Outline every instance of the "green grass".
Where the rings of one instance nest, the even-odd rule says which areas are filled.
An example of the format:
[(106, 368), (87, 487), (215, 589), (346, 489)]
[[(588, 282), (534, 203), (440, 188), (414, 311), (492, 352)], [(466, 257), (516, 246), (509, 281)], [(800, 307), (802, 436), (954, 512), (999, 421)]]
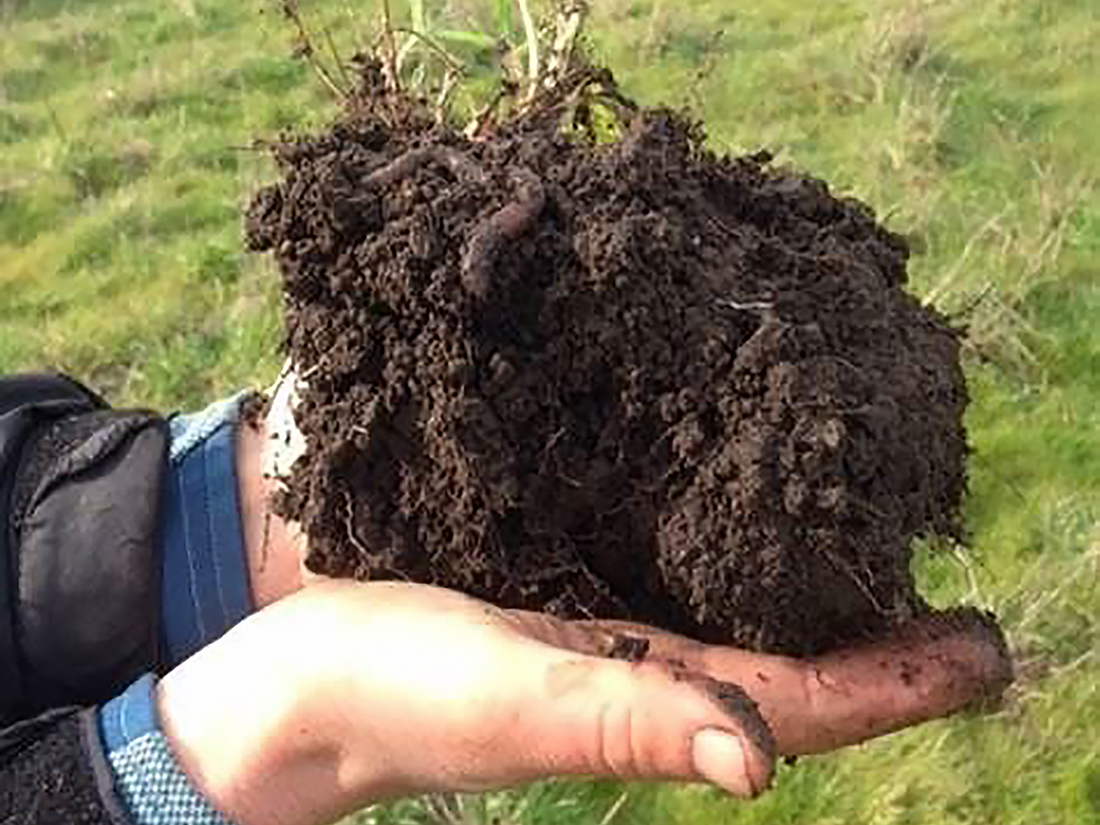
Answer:
[[(967, 366), (973, 402), (968, 422), (972, 443), (968, 553), (922, 553), (920, 577), (933, 601), (969, 600), (1002, 613), (1020, 660), (1020, 681), (1005, 709), (991, 718), (950, 720), (782, 770), (774, 793), (746, 806), (701, 789), (557, 785), (489, 799), (476, 821), (608, 823), (1100, 823), (1100, 277), (1100, 5), (1090, 0), (774, 0), (737, 4), (721, 0), (604, 0), (598, 3), (591, 36), (630, 93), (646, 102), (685, 105), (706, 119), (713, 146), (733, 152), (763, 147), (872, 204), (889, 225), (913, 239), (912, 289), (970, 325)], [(332, 104), (307, 65), (287, 59), (293, 39), (270, 4), (180, 0), (151, 4), (137, 0), (0, 0), (0, 370), (58, 367), (82, 376), (119, 402), (184, 407), (276, 375), (281, 322), (276, 280), (268, 264), (242, 253), (239, 213), (251, 190), (275, 173), (265, 156), (243, 147), (288, 126), (323, 123)], [(493, 31), (508, 14), (500, 2), (425, 3), (434, 31)], [(369, 39), (370, 6), (321, 0), (303, 6), (309, 20), (329, 20), (345, 53)], [(422, 822), (423, 809), (408, 805), (363, 814), (362, 822)]]
[(0, 364), (6, 369), (48, 365), (83, 375), (119, 401), (168, 406), (192, 403), (271, 373), (277, 360), (279, 305), (268, 268), (242, 251), (239, 214), (249, 192), (271, 173), (266, 157), (248, 148), (253, 138), (326, 116), (326, 99), (303, 63), (287, 60), (288, 34), (272, 9), (183, 0), (155, 10), (146, 3), (17, 3), (4, 6), (6, 36), (0, 44), (0, 328)]

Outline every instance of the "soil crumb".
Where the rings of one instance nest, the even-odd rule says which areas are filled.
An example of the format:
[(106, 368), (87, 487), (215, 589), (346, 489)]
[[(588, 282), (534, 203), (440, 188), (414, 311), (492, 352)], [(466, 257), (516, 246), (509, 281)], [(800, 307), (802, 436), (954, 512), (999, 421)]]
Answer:
[(257, 193), (247, 216), (249, 248), (274, 253), (284, 282), (288, 350), (306, 385), (297, 419), (309, 445), (279, 506), (306, 529), (314, 571), (359, 579), (410, 579), (459, 589), (506, 607), (648, 622), (704, 640), (796, 655), (817, 653), (885, 631), (925, 610), (910, 573), (910, 545), (917, 535), (957, 535), (967, 452), (963, 420), (967, 396), (959, 361), (960, 332), (905, 291), (908, 248), (856, 199), (835, 196), (824, 182), (774, 165), (766, 152), (732, 159), (707, 150), (701, 128), (669, 110), (638, 110), (617, 141), (605, 144), (563, 135), (556, 122), (513, 124), (474, 142), (425, 118), (405, 117), (398, 127), (376, 107), (358, 106), (323, 133), (276, 144), (281, 180)]

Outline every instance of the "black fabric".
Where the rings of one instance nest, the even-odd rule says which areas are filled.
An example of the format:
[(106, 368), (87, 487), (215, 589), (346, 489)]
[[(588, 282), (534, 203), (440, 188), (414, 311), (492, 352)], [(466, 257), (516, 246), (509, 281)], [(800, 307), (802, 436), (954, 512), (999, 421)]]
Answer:
[(18, 755), (20, 751), (32, 744), (45, 732), (53, 726), (60, 719), (80, 709), (73, 706), (66, 706), (52, 709), (32, 718), (23, 720), (0, 731), (0, 765)]
[[(42, 480), (56, 469), (54, 465), (58, 457), (70, 452), (92, 436), (116, 414), (109, 408), (62, 417), (38, 428), (26, 442), (9, 504), (10, 512), (17, 516), (25, 511)], [(16, 522), (9, 525), (18, 531), (20, 524)]]
[(0, 379), (0, 515), (4, 516), (0, 553), (0, 679), (0, 728), (62, 705), (94, 705), (110, 698), (141, 673), (157, 668), (159, 593), (156, 534), (168, 442), (167, 426), (160, 417), (145, 411), (113, 411), (73, 382)]
[(30, 825), (129, 825), (123, 806), (115, 794), (108, 774), (103, 773), (103, 755), (93, 710), (70, 712), (54, 716), (16, 751), (0, 759), (0, 823), (26, 823)]
[(17, 585), (20, 645), (28, 674), (27, 697), (31, 712), (61, 704), (93, 704), (114, 696), (140, 674), (156, 667), (159, 602), (159, 569), (156, 564), (155, 535), (167, 442), (165, 432), (145, 414), (123, 414), (105, 423), (77, 447), (61, 455), (40, 481), (25, 511), (16, 517), (20, 539)]
[(23, 678), (14, 636), (17, 620), (14, 603), (15, 559), (11, 511), (13, 490), (16, 484), (17, 471), (24, 447), (44, 424), (63, 416), (104, 407), (104, 401), (78, 383), (62, 376), (50, 375), (0, 377), (0, 727), (4, 724), (10, 708), (17, 704), (24, 692)]
[(107, 408), (107, 404), (100, 396), (83, 384), (65, 375), (44, 373), (4, 376), (0, 376), (0, 416), (22, 406), (30, 406), (53, 401), (76, 401), (90, 408)]

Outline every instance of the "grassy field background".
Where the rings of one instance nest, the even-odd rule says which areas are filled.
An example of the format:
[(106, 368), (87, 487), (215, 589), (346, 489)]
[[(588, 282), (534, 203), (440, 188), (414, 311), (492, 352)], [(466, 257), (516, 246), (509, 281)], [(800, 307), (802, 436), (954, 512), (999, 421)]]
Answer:
[[(970, 325), (967, 366), (973, 400), (969, 551), (921, 553), (920, 580), (934, 602), (963, 600), (990, 607), (1004, 617), (1019, 660), (1019, 682), (1005, 708), (991, 718), (951, 720), (782, 770), (774, 793), (753, 804), (734, 804), (704, 789), (556, 783), (476, 801), (468, 821), (512, 823), (1021, 823), (1100, 823), (1100, 226), (1100, 4), (1092, 0), (770, 0), (739, 4), (726, 1), (604, 0), (595, 4), (591, 33), (598, 53), (642, 102), (681, 105), (706, 118), (713, 147), (734, 153), (768, 146), (782, 162), (809, 170), (868, 202), (919, 251), (911, 265), (913, 291)], [(0, 0), (0, 371), (53, 367), (79, 375), (117, 402), (188, 408), (240, 387), (272, 381), (279, 367), (280, 311), (276, 279), (268, 263), (242, 252), (240, 212), (251, 191), (275, 174), (265, 155), (248, 148), (252, 139), (325, 122), (334, 103), (305, 63), (289, 59), (293, 39), (274, 2), (198, 0)], [(302, 2), (307, 21), (330, 24), (345, 55), (371, 39), (374, 6), (348, 0)], [(453, 0), (427, 4), (433, 26), (492, 32), (504, 24), (500, 3)], [(362, 814), (362, 822), (431, 821), (422, 808), (406, 805)]]

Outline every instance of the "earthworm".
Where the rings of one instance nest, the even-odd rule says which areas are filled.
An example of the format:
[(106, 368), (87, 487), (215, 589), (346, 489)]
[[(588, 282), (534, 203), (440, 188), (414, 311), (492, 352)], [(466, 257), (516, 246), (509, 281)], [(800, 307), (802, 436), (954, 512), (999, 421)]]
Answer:
[(473, 232), (462, 260), (461, 281), (466, 291), (479, 298), (485, 298), (491, 282), (491, 270), (496, 258), (506, 243), (515, 241), (531, 229), (544, 206), (546, 198), (543, 184), (535, 174), (525, 167), (519, 167), (510, 171), (509, 176), (517, 191), (516, 198), (482, 221)]
[(449, 169), (457, 179), (486, 186), (487, 178), (483, 170), (473, 161), (460, 152), (445, 146), (431, 146), (408, 151), (383, 167), (372, 172), (367, 176), (365, 182), (369, 185), (384, 188), (411, 174), (420, 167), (430, 162), (434, 162)]

